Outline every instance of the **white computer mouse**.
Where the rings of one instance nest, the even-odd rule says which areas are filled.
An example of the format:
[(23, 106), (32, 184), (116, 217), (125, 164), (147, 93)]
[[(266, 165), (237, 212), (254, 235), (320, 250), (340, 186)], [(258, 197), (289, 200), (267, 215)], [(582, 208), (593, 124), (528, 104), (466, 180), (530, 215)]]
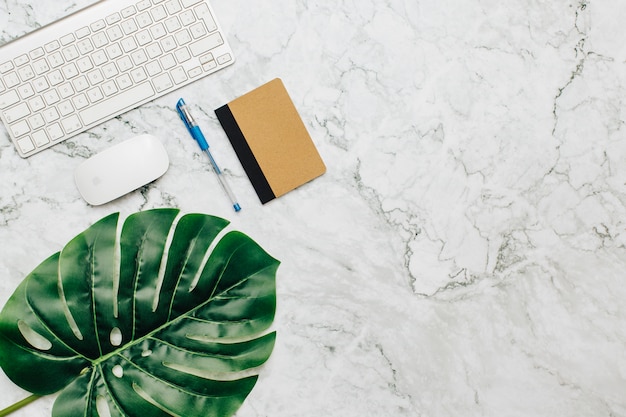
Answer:
[(104, 150), (81, 163), (75, 170), (75, 181), (78, 189), (83, 198), (91, 205), (101, 205), (116, 199), (161, 177), (167, 170), (169, 166), (169, 160), (166, 150), (158, 138), (149, 134), (144, 134), (132, 138)]

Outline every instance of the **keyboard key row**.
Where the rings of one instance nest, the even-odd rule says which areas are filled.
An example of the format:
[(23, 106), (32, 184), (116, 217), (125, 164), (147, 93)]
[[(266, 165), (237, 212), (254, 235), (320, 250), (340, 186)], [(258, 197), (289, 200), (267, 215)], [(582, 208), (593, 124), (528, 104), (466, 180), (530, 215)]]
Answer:
[[(203, 35), (206, 29), (209, 33), (218, 29), (207, 5), (203, 3), (193, 10), (187, 10), (177, 16), (175, 15), (183, 10), (178, 0), (168, 0), (164, 6), (159, 5), (148, 12), (140, 13), (131, 18), (136, 13), (133, 6), (124, 10), (121, 15), (117, 13), (111, 15), (104, 19), (99, 20), (72, 33), (63, 36), (57, 40), (50, 41), (42, 48), (35, 48), (28, 54), (24, 54), (14, 58), (13, 62), (9, 61), (0, 64), (0, 74), (6, 73), (29, 62), (43, 57), (46, 53), (51, 54), (48, 58), (51, 67), (55, 68), (63, 64), (62, 54), (66, 62), (104, 46), (111, 42), (115, 42), (130, 34), (148, 26), (153, 39), (158, 39), (183, 27), (188, 27), (196, 21), (196, 16), (205, 23), (205, 27), (197, 25), (192, 28), (192, 33), (194, 40)], [(185, 8), (191, 7), (201, 0), (191, 1), (187, 0), (182, 2)], [(142, 42), (148, 42), (146, 33), (141, 33)], [(164, 23), (153, 26), (154, 22), (164, 21)], [(46, 69), (39, 67), (39, 75)], [(93, 33), (91, 40), (86, 37)], [(77, 40), (81, 40), (74, 45)]]

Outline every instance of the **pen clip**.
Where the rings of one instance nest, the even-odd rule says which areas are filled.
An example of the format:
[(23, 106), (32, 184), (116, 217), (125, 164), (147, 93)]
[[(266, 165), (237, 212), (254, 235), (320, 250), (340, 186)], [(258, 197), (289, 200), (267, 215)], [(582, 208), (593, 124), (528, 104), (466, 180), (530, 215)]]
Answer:
[(177, 103), (176, 108), (179, 115), (182, 120), (185, 124), (188, 130), (190, 130), (197, 125), (186, 104), (182, 97)]

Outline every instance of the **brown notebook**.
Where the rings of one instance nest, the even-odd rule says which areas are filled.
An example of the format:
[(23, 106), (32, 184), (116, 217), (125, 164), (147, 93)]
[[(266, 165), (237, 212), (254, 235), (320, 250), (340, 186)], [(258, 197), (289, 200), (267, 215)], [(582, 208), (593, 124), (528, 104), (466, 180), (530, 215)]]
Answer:
[(323, 174), (327, 170), (282, 81), (277, 78), (215, 110), (217, 117), (225, 131), (245, 171), (262, 203), (264, 204)]

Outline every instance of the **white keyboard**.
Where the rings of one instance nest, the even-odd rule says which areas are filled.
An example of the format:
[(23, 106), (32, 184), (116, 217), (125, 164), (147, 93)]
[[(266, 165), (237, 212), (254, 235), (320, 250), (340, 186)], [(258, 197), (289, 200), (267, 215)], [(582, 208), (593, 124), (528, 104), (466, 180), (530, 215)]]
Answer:
[(234, 56), (208, 2), (204, 0), (101, 0), (93, 5), (8, 43), (0, 48), (0, 116), (21, 157), (27, 157), (121, 114), (233, 63)]

